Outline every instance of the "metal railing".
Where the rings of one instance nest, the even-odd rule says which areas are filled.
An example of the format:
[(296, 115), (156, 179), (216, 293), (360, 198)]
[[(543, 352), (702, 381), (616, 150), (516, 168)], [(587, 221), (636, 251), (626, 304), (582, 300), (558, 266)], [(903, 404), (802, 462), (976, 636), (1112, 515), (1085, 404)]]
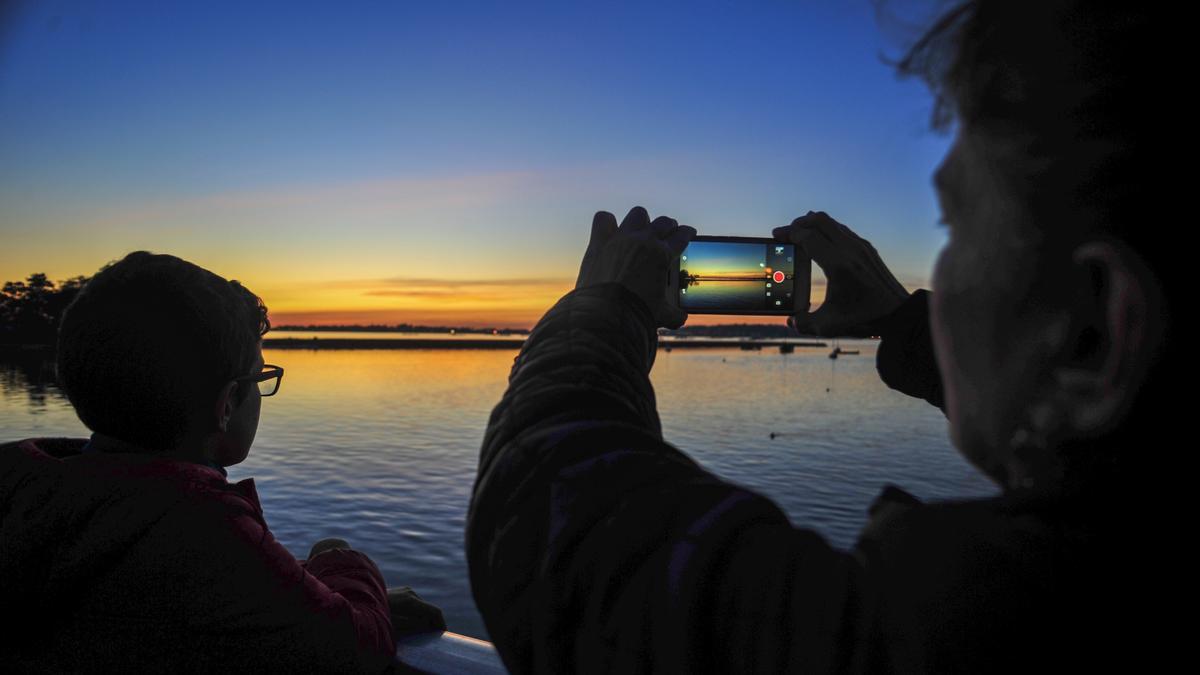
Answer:
[(398, 643), (396, 656), (402, 663), (433, 674), (503, 674), (507, 672), (498, 654), (492, 644), (486, 641), (450, 632), (415, 634), (402, 639)]

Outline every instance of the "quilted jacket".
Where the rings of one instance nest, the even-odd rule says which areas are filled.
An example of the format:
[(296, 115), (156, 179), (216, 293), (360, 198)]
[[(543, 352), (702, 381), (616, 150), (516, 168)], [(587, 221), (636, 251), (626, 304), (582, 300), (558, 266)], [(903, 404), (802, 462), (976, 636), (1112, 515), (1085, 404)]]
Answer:
[(8, 626), (0, 632), (1, 669), (23, 672), (377, 672), (391, 667), (394, 650), (385, 583), (377, 567), (361, 552), (330, 550), (300, 562), (275, 540), (266, 524), (252, 479), (230, 484), (218, 470), (198, 464), (133, 453), (80, 453), (84, 439), (43, 439), (0, 445), (0, 601)]

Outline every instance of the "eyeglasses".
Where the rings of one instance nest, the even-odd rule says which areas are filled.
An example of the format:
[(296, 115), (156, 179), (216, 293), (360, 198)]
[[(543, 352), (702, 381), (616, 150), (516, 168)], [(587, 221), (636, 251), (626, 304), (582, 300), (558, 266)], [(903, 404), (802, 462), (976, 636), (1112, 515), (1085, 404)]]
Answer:
[(284, 371), (285, 370), (281, 367), (268, 364), (264, 364), (262, 372), (258, 374), (240, 377), (233, 380), (236, 382), (251, 381), (256, 383), (261, 396), (272, 396), (278, 391)]

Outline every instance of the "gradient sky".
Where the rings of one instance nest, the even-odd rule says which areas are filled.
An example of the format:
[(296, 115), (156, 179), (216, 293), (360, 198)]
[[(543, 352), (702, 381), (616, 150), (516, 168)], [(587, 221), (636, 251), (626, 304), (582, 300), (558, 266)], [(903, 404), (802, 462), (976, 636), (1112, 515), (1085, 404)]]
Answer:
[(930, 97), (918, 81), (899, 81), (880, 57), (902, 49), (866, 0), (653, 3), (167, 2), (79, 1), (4, 2), (0, 15), (0, 281), (45, 271), (53, 280), (88, 273), (136, 248), (172, 253), (244, 283), (265, 298), (275, 323), (420, 323), (527, 327), (572, 284), (595, 209), (623, 213), (636, 203), (712, 234), (760, 236), (810, 210), (825, 210), (872, 242), (906, 287), (927, 286), (930, 266), (943, 241), (930, 177), (950, 141), (929, 131)]

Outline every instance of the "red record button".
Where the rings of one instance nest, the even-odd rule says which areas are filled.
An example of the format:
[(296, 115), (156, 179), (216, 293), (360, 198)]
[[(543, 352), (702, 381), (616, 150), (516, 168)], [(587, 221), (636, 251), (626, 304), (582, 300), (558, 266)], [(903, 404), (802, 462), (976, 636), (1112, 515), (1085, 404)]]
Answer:
[(776, 283), (783, 283), (785, 280), (785, 273), (781, 271), (775, 271), (772, 276), (773, 281)]

